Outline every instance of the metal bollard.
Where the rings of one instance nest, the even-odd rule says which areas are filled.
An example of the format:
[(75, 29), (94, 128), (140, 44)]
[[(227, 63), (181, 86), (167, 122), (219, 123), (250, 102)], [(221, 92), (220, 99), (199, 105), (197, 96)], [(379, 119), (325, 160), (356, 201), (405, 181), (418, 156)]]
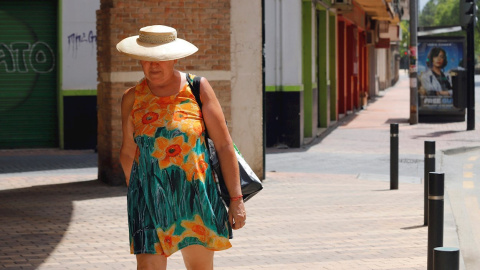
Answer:
[(436, 247), (438, 248), (434, 248), (434, 270), (459, 270), (459, 250), (458, 248), (448, 247)]
[(398, 123), (392, 123), (394, 124), (390, 124), (390, 188), (391, 190), (396, 189), (398, 189), (398, 175), (399, 151), (398, 146), (399, 148), (399, 140), (398, 135), (399, 131), (398, 127)]
[(428, 217), (428, 247), (427, 270), (433, 270), (433, 256), (434, 248), (443, 246), (443, 237), (444, 215), (444, 173), (430, 172), (429, 175), (428, 200), (429, 198)]
[(424, 151), (425, 155), (424, 160), (424, 226), (428, 225), (428, 183), (429, 173), (431, 172), (435, 172), (435, 141), (425, 141), (424, 144)]

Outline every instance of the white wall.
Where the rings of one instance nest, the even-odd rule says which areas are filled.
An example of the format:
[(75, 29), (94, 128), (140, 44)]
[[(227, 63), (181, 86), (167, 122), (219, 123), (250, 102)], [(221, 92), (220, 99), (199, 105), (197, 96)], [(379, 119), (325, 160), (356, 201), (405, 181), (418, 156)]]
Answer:
[(276, 79), (281, 77), (279, 73), (280, 69), (278, 69), (277, 64), (280, 60), (281, 43), (276, 39), (280, 37), (279, 30), (281, 28), (276, 25), (280, 23), (279, 19), (278, 8), (279, 10), (278, 0), (265, 0), (265, 84), (269, 86), (273, 85), (277, 85)]
[(383, 90), (386, 88), (387, 72), (387, 66), (388, 68), (387, 61), (387, 49), (376, 49), (377, 57), (377, 73), (379, 80), (379, 90)]
[(265, 33), (266, 43), (265, 58), (266, 62), (265, 67), (266, 85), (270, 86), (274, 86), (302, 85), (302, 30), (301, 23), (302, 1), (274, 0), (265, 0)]
[(96, 11), (100, 6), (100, 0), (62, 0), (62, 29), (61, 33), (62, 53), (62, 83), (61, 88), (64, 90), (97, 89), (97, 61), (96, 56), (97, 52), (96, 31)]
[[(317, 57), (318, 48), (317, 47), (317, 28), (318, 28), (316, 16), (316, 11), (315, 4), (312, 3), (311, 14), (311, 41), (310, 39), (311, 45), (311, 54), (312, 58), (311, 67), (311, 78), (312, 84), (316, 84), (317, 82), (317, 69), (318, 69), (316, 61)], [(326, 40), (323, 42), (327, 42)]]
[(263, 121), (262, 117), (263, 113), (262, 65), (262, 12), (261, 1), (253, 0), (231, 0), (231, 85), (232, 89), (231, 106), (232, 120), (233, 124), (232, 131), (232, 137), (244, 157), (257, 175), (261, 177), (263, 174)]

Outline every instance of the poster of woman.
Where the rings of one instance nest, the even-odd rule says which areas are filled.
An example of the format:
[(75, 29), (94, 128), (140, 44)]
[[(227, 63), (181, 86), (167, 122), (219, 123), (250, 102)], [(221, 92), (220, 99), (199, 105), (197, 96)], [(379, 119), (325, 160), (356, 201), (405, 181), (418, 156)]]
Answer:
[(439, 115), (464, 115), (464, 109), (456, 108), (453, 104), (453, 95), (454, 91), (458, 91), (452, 83), (452, 77), (456, 74), (458, 70), (464, 70), (463, 65), (464, 53), (464, 42), (463, 37), (418, 37), (418, 82), (419, 106), (419, 116), (426, 115), (432, 116)]
[(453, 90), (452, 91), (451, 79), (445, 75), (444, 70), (448, 63), (446, 51), (440, 47), (434, 47), (429, 50), (426, 61), (427, 69), (421, 74), (420, 79), (422, 88), (421, 94), (427, 95), (440, 96), (452, 96)]

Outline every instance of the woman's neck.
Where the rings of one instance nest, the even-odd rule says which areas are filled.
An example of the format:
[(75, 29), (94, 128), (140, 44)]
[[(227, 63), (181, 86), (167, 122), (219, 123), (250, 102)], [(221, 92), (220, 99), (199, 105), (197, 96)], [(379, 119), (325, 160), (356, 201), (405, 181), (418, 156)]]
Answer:
[(179, 92), (180, 91), (181, 79), (180, 72), (176, 70), (174, 70), (171, 76), (162, 81), (152, 81), (147, 79), (147, 83), (150, 90), (154, 95), (159, 96), (170, 96), (175, 94)]
[(433, 68), (432, 66), (432, 70), (435, 74), (440, 75), (442, 74), (442, 72), (440, 68), (434, 66)]

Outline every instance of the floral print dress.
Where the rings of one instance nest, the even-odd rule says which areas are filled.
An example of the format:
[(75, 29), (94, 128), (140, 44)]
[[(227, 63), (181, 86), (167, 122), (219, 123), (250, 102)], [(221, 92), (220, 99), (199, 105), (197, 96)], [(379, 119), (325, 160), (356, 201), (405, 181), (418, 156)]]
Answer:
[[(178, 250), (191, 245), (201, 245), (211, 250), (223, 250), (230, 247), (231, 229), (226, 208), (220, 198), (209, 162), (204, 133), (205, 129), (202, 114), (188, 83), (175, 95), (164, 97), (155, 96), (150, 90), (145, 79), (135, 87), (135, 100), (131, 114), (134, 124), (134, 140), (138, 146), (132, 168), (127, 196), (130, 248), (132, 254), (161, 254), (167, 257)], [(187, 80), (192, 82), (194, 75), (187, 74)]]

